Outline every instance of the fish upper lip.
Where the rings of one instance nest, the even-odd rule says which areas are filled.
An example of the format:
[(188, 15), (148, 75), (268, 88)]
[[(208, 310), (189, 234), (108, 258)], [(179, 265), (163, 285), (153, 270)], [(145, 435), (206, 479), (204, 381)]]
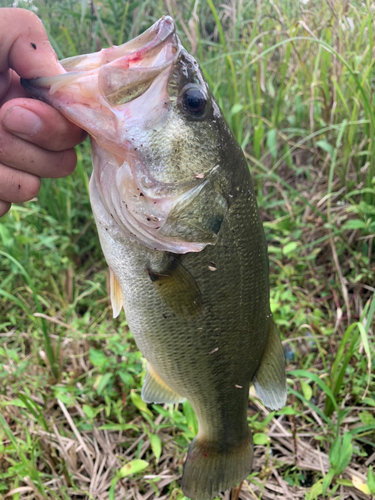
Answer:
[[(60, 62), (66, 71), (76, 71), (86, 65), (88, 59), (94, 59), (88, 70), (96, 68), (124, 56), (134, 53), (135, 58), (156, 48), (160, 45), (170, 36), (176, 34), (176, 27), (173, 19), (169, 16), (163, 16), (147, 30), (135, 38), (119, 46), (115, 46), (103, 49), (96, 53), (72, 57), (61, 60)], [(84, 63), (81, 66), (80, 62)]]
[(166, 39), (169, 34), (175, 33), (176, 27), (173, 19), (169, 16), (164, 16), (156, 22), (153, 26), (158, 30), (158, 34), (163, 42)]
[[(39, 98), (44, 98), (34, 90), (38, 89), (48, 89), (55, 86), (59, 89), (72, 82), (72, 78), (78, 78), (95, 72), (105, 65), (112, 65), (117, 66), (127, 64), (134, 69), (138, 67), (144, 69), (148, 67), (141, 64), (146, 58), (154, 53), (158, 53), (169, 38), (172, 45), (174, 54), (176, 59), (181, 49), (181, 44), (176, 33), (176, 27), (173, 19), (169, 16), (164, 16), (147, 30), (136, 38), (121, 45), (103, 49), (96, 53), (73, 57), (64, 59), (60, 61), (61, 66), (66, 72), (55, 76), (26, 79), (21, 78), (21, 84), (29, 93)], [(174, 60), (169, 60), (164, 64), (150, 65), (156, 70), (159, 65), (161, 71)], [(146, 43), (140, 45), (144, 39)]]

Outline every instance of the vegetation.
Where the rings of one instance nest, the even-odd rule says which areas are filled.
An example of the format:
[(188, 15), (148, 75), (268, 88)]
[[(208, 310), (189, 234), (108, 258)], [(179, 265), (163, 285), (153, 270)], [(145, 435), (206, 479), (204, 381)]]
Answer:
[[(370, 0), (269, 0), (220, 2), (183, 0), (147, 1), (30, 0), (16, 5), (34, 10), (42, 18), (58, 57), (67, 57), (131, 39), (168, 11), (175, 17), (184, 46), (197, 57), (213, 91), (246, 155), (254, 178), (269, 245), (272, 310), (286, 349), (289, 389), (288, 406), (279, 412), (269, 412), (252, 396), (248, 416), (256, 445), (254, 470), (242, 487), (240, 499), (298, 498), (311, 500), (323, 497), (365, 499), (375, 495), (375, 398), (374, 327), (372, 323), (375, 312), (375, 134), (374, 53), (375, 9)], [(178, 406), (145, 405), (139, 397), (145, 366), (122, 316), (113, 321), (108, 296), (108, 272), (99, 246), (89, 204), (87, 189), (91, 166), (88, 142), (78, 148), (78, 168), (68, 179), (45, 181), (38, 199), (14, 208), (0, 223), (0, 499), (184, 499), (178, 486), (185, 451), (196, 430), (196, 420), (188, 403)], [(0, 0), (2, 6), (15, 5), (7, 0)]]

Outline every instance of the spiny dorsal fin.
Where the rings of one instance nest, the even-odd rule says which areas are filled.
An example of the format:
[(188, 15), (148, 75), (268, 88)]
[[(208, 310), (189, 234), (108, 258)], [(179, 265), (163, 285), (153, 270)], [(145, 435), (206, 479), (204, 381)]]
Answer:
[(274, 322), (272, 321), (265, 351), (260, 366), (257, 371), (253, 381), (257, 395), (262, 401), (264, 405), (272, 410), (276, 410), (280, 409), (285, 405), (287, 393), (285, 365), (284, 351), (278, 334)]
[(169, 387), (159, 376), (152, 367), (150, 363), (147, 364), (147, 370), (142, 389), (141, 396), (143, 400), (147, 403), (166, 404), (164, 403), (171, 404), (178, 403), (186, 400), (178, 394)]
[(116, 318), (120, 313), (123, 306), (123, 300), (121, 288), (119, 283), (112, 269), (109, 266), (110, 280), (110, 293), (111, 303), (113, 311), (113, 318)]

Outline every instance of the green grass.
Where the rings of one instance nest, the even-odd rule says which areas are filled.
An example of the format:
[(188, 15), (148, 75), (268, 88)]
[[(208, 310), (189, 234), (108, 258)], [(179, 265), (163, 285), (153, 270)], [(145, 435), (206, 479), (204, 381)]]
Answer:
[[(290, 0), (224, 3), (215, 1), (152, 2), (108, 0), (98, 3), (48, 0), (17, 5), (37, 8), (59, 58), (97, 50), (111, 42), (117, 44), (138, 35), (171, 7), (183, 43), (190, 52), (193, 47), (207, 79), (250, 163), (269, 245), (272, 310), (286, 348), (289, 387), (288, 406), (279, 412), (267, 412), (256, 399), (251, 399), (248, 418), (256, 442), (254, 469), (242, 489), (240, 498), (343, 498), (368, 498), (375, 495), (375, 383), (374, 379), (375, 249), (375, 222), (373, 12), (370, 2), (311, 0), (306, 4)], [(87, 142), (78, 148), (78, 167), (68, 179), (44, 181), (38, 199), (14, 208), (0, 223), (0, 498), (94, 499), (153, 498), (183, 499), (179, 486), (184, 454), (198, 424), (189, 404), (177, 406), (144, 405), (139, 396), (145, 368), (123, 316), (113, 321), (108, 296), (108, 272), (99, 247), (86, 190), (91, 169), (89, 147)]]

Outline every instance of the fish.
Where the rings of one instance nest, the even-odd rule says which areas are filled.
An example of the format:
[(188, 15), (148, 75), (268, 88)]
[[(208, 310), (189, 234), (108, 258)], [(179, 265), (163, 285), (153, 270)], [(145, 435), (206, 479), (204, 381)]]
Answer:
[(186, 497), (196, 500), (209, 500), (243, 480), (250, 474), (253, 460), (253, 438), (247, 422), (249, 389), (252, 382), (260, 399), (269, 409), (276, 410), (284, 406), (287, 394), (284, 353), (270, 308), (267, 245), (247, 162), (214, 97), (195, 58), (186, 51), (179, 40), (173, 18), (164, 16), (142, 34), (125, 44), (104, 49), (96, 53), (61, 60), (61, 75), (22, 81), (24, 88), (33, 96), (46, 102), (89, 133), (91, 139), (93, 171), (90, 183), (90, 198), (101, 246), (110, 272), (110, 295), (114, 318), (123, 310), (137, 345), (148, 364), (141, 395), (146, 403), (173, 404), (188, 400), (197, 415), (199, 431), (189, 447), (183, 467), (182, 490)]

